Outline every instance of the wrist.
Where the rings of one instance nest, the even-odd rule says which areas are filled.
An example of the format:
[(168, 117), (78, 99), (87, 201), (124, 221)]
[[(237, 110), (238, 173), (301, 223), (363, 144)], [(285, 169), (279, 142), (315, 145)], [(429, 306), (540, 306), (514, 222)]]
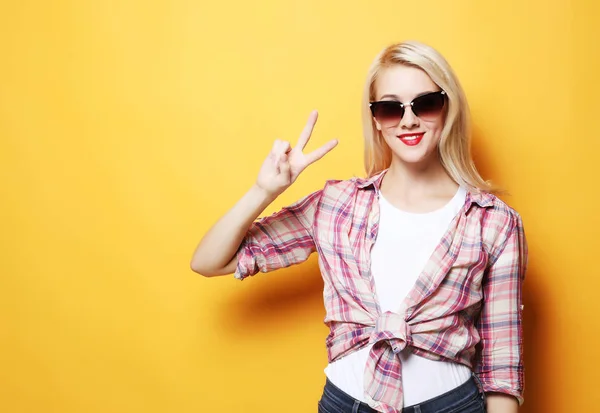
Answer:
[(271, 192), (261, 187), (256, 183), (249, 189), (249, 194), (252, 198), (257, 199), (260, 204), (269, 204), (277, 198), (279, 194)]

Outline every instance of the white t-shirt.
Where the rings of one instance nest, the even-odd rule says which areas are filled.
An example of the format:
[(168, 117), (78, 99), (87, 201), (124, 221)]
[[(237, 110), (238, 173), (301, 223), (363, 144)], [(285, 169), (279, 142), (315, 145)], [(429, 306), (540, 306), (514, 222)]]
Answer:
[[(411, 213), (400, 210), (392, 205), (379, 193), (380, 216), (378, 236), (371, 252), (371, 270), (374, 280), (381, 311), (398, 311), (403, 300), (413, 287), (417, 279), (454, 218), (464, 204), (466, 197), (466, 190), (460, 186), (457, 193), (444, 207), (429, 213)], [(410, 406), (438, 396), (455, 388), (466, 382), (472, 376), (469, 367), (457, 363), (442, 361), (434, 361), (412, 354), (408, 348), (398, 354), (402, 361), (402, 375), (405, 406)], [(367, 346), (327, 365), (325, 372), (330, 381), (342, 390), (356, 399), (365, 402), (363, 380), (365, 368), (371, 346)]]

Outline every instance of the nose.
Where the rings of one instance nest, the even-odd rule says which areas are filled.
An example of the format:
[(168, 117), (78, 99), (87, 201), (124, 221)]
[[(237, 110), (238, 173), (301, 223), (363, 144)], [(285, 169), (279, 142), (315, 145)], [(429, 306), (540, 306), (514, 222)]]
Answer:
[(419, 126), (419, 120), (412, 110), (412, 106), (408, 104), (405, 108), (405, 112), (398, 126), (402, 129), (411, 129), (415, 127)]

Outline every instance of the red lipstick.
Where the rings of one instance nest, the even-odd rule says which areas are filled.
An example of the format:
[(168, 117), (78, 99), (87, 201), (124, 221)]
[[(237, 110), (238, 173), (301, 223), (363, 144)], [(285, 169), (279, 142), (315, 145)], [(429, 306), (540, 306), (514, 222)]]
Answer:
[(424, 135), (424, 131), (419, 133), (412, 133), (402, 134), (397, 137), (402, 141), (402, 142), (408, 146), (414, 146), (418, 145), (421, 141)]

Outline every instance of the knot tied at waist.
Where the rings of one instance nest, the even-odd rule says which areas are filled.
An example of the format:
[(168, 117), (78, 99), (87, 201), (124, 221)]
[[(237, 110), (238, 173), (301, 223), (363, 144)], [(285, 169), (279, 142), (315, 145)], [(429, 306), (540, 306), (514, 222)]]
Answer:
[(402, 411), (403, 404), (402, 371), (401, 359), (398, 354), (408, 346), (412, 344), (411, 328), (402, 315), (388, 311), (379, 316), (370, 335), (369, 342), (372, 346), (369, 353), (364, 374), (364, 383), (365, 397), (369, 405), (380, 412), (391, 413), (398, 413)]
[(401, 315), (393, 312), (387, 311), (379, 316), (376, 321), (374, 328), (370, 336), (369, 342), (373, 344), (385, 341), (389, 344), (394, 354), (396, 354), (403, 350), (408, 345), (412, 344), (412, 340), (410, 326)]

